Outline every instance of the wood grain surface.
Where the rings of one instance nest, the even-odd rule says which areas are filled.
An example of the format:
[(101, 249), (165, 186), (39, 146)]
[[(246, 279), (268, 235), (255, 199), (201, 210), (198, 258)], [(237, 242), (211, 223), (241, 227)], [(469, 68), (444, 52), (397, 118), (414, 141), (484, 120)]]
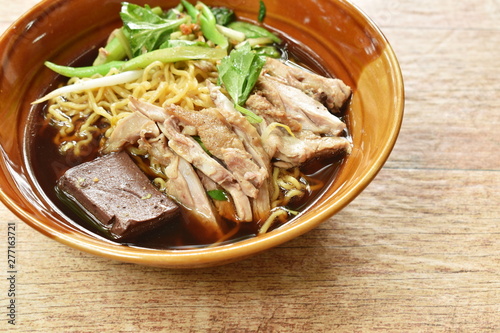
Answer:
[[(49, 239), (28, 227), (0, 204), (0, 249), (4, 258), (0, 265), (0, 329), (24, 332), (430, 332), (500, 332), (500, 2), (496, 0), (434, 1), (352, 0), (379, 25), (393, 46), (402, 67), (406, 90), (406, 110), (401, 134), (392, 155), (379, 175), (359, 197), (341, 212), (314, 230), (297, 239), (247, 260), (221, 267), (195, 270), (167, 270), (120, 263), (79, 252)], [(7, 225), (13, 221), (17, 227), (16, 326), (8, 325)], [(33, 5), (35, 0), (0, 1), (0, 27), (1, 31)]]

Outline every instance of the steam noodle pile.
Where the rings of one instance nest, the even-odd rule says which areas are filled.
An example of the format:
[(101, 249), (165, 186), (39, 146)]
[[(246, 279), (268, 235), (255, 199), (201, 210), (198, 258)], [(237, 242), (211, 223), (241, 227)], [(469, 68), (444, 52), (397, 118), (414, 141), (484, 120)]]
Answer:
[[(129, 95), (159, 106), (176, 104), (188, 110), (200, 110), (204, 108), (215, 107), (205, 81), (209, 80), (215, 84), (217, 77), (216, 64), (206, 61), (185, 61), (172, 63), (154, 62), (145, 68), (140, 78), (130, 83), (70, 93), (51, 99), (46, 116), (48, 121), (59, 130), (53, 141), (59, 147), (61, 154), (71, 159), (81, 159), (94, 152), (96, 139), (101, 138), (98, 149), (102, 147), (119, 120), (133, 114), (128, 105)], [(274, 221), (286, 222), (291, 211), (284, 208), (294, 197), (300, 197), (310, 190), (309, 182), (298, 169), (285, 170), (274, 167), (272, 183), (274, 187), (270, 217), (265, 221), (261, 221), (260, 233), (266, 232)], [(147, 175), (154, 175), (153, 183), (161, 190), (165, 192), (165, 180), (167, 179), (162, 166), (147, 158), (147, 152), (141, 151), (138, 147), (128, 146), (128, 150), (132, 155), (141, 156), (148, 162), (138, 164)], [(71, 78), (67, 84), (71, 85), (83, 79)], [(117, 74), (117, 70), (111, 70), (106, 76)], [(100, 77), (98, 73), (91, 78)]]

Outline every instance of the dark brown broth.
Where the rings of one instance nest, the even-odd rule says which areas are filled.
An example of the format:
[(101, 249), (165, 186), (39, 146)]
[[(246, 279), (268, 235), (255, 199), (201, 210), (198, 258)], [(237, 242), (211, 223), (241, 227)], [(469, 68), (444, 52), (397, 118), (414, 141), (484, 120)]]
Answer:
[[(95, 149), (87, 156), (78, 160), (70, 159), (60, 154), (57, 146), (53, 143), (53, 139), (57, 132), (56, 128), (50, 126), (44, 118), (42, 112), (34, 118), (36, 133), (30, 151), (32, 168), (36, 178), (44, 192), (49, 198), (54, 206), (66, 216), (69, 222), (83, 228), (90, 234), (98, 235), (110, 239), (107, 235), (101, 232), (89, 221), (84, 220), (57, 197), (55, 184), (66, 170), (76, 165), (93, 159), (98, 156), (98, 142), (94, 145)], [(184, 225), (190, 221), (181, 217), (136, 238), (128, 240), (123, 244), (135, 247), (162, 249), (186, 249), (208, 245), (203, 239), (195, 238)], [(324, 183), (325, 187), (307, 194), (299, 200), (291, 202), (288, 208), (294, 210), (303, 211), (309, 208), (316, 199), (334, 178), (342, 164), (342, 156), (335, 156), (329, 159), (317, 160), (310, 162), (302, 168), (302, 172), (307, 176)], [(328, 76), (328, 72), (319, 63), (310, 61), (315, 58), (308, 56), (300, 47), (289, 42), (288, 49), (291, 59), (320, 74)], [(242, 223), (238, 226), (232, 222), (228, 222), (229, 233), (237, 227), (237, 232), (223, 243), (230, 243), (256, 236), (258, 231), (258, 226), (254, 223)], [(280, 224), (276, 224), (270, 230), (280, 228)]]

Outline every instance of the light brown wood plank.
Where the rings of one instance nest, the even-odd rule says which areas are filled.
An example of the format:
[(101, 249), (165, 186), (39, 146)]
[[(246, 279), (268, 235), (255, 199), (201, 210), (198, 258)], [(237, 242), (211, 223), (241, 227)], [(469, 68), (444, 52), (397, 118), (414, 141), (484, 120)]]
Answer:
[[(307, 234), (271, 250), (235, 264), (198, 270), (170, 270), (126, 264), (96, 257), (64, 246), (32, 230), (0, 204), (0, 235), (6, 235), (8, 222), (16, 222), (18, 255), (17, 294), (19, 332), (147, 332), (456, 332), (500, 332), (500, 326), (500, 125), (500, 67), (498, 63), (500, 27), (500, 2), (493, 0), (440, 1), (356, 0), (357, 4), (379, 24), (395, 50), (404, 75), (406, 92), (406, 111), (400, 138), (385, 167), (363, 193), (341, 212)], [(4, 29), (36, 0), (0, 1), (0, 29)], [(5, 310), (7, 289), (5, 261), (0, 272), (0, 306)], [(5, 237), (0, 242), (0, 253), (6, 253)], [(8, 328), (3, 312), (0, 329)]]

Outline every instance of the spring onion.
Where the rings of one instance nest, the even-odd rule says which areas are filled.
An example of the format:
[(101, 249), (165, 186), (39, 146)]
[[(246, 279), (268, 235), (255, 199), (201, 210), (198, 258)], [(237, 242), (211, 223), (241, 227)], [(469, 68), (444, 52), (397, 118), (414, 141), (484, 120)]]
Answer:
[(213, 199), (219, 201), (228, 201), (228, 198), (226, 193), (222, 190), (210, 190), (206, 193)]
[(136, 70), (134, 71), (129, 71), (113, 75), (92, 79), (80, 80), (75, 83), (70, 85), (64, 86), (53, 91), (41, 98), (33, 102), (32, 104), (36, 104), (41, 103), (55, 97), (59, 96), (63, 94), (99, 88), (104, 87), (117, 85), (133, 81), (139, 78), (143, 75), (143, 70)]
[(90, 77), (96, 74), (105, 75), (113, 68), (116, 68), (123, 72), (133, 70), (145, 68), (154, 61), (160, 61), (164, 63), (168, 63), (187, 60), (219, 60), (227, 55), (226, 50), (218, 48), (210, 48), (202, 46), (192, 45), (186, 46), (179, 46), (157, 50), (143, 54), (128, 61), (115, 61), (96, 66), (80, 67), (61, 66), (48, 61), (44, 64), (57, 73), (64, 76), (71, 77)]
[(125, 71), (144, 68), (155, 61), (160, 61), (164, 63), (169, 63), (178, 61), (193, 60), (219, 60), (223, 58), (227, 55), (227, 51), (225, 49), (217, 48), (209, 48), (201, 46), (181, 46), (169, 48), (161, 49), (142, 54), (128, 61), (122, 65), (121, 70)]
[(122, 61), (114, 61), (99, 65), (95, 66), (78, 67), (64, 66), (58, 65), (48, 61), (46, 61), (45, 64), (48, 68), (61, 75), (68, 77), (77, 77), (81, 78), (86, 77), (90, 77), (96, 74), (105, 75), (113, 68), (120, 68), (126, 62)]

